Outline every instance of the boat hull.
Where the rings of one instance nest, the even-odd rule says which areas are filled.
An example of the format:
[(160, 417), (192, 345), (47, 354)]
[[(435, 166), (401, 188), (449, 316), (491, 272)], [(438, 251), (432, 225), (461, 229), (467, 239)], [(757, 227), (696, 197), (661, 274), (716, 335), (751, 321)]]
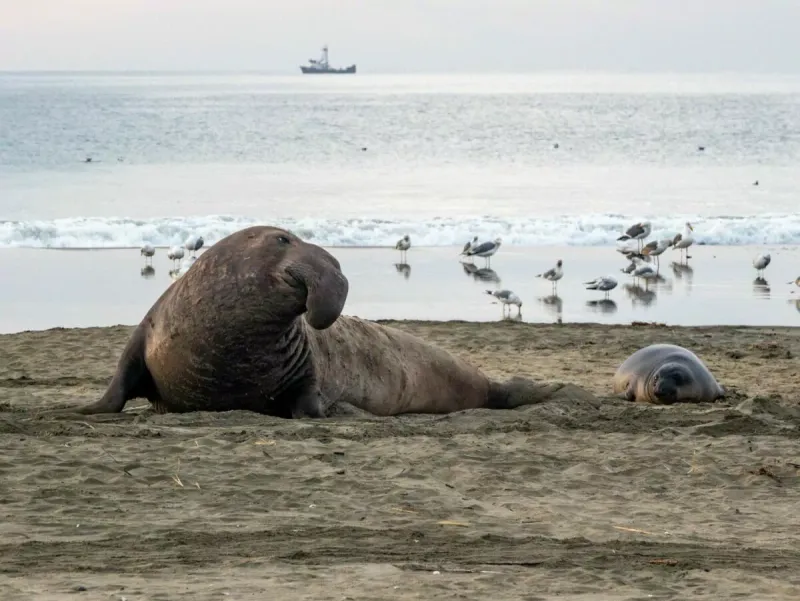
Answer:
[(300, 69), (303, 74), (356, 74), (356, 65), (351, 65), (351, 66), (343, 68), (338, 69), (334, 68), (330, 68), (324, 69), (315, 67), (301, 66)]

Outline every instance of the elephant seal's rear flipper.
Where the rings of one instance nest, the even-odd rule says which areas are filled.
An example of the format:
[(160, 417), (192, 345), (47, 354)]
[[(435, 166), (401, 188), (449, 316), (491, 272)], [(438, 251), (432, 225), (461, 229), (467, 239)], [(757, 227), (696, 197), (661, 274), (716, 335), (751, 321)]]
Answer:
[(516, 376), (504, 382), (490, 381), (490, 386), (487, 407), (493, 409), (511, 409), (522, 406), (554, 401), (596, 401), (597, 399), (593, 394), (584, 389), (569, 383), (543, 383)]

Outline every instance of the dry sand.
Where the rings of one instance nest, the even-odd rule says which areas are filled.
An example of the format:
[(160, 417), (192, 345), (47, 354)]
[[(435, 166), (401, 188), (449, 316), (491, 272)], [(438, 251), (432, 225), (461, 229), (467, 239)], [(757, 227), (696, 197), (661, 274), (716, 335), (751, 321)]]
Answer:
[[(540, 405), (512, 411), (474, 411), (446, 416), (283, 421), (248, 413), (153, 415), (137, 400), (121, 415), (43, 419), (36, 410), (65, 402), (89, 402), (103, 392), (131, 327), (31, 332), (0, 336), (0, 597), (4, 599), (260, 599), (660, 599), (796, 599), (800, 590), (799, 394), (800, 328), (699, 328), (403, 322), (397, 325), (471, 359), (493, 376), (520, 374), (581, 384), (598, 395), (597, 401)], [(654, 341), (681, 343), (695, 350), (723, 383), (735, 389), (731, 399), (712, 405), (657, 407), (635, 405), (610, 397), (610, 379), (617, 365), (633, 350)]]

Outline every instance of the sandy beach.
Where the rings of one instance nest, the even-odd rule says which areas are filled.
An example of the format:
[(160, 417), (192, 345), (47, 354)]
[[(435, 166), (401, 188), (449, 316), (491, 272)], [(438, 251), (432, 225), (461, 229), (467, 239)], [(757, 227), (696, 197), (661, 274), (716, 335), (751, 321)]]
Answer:
[[(391, 323), (470, 359), (493, 377), (520, 374), (543, 380), (571, 382), (591, 390), (597, 400), (533, 406), (512, 411), (473, 411), (443, 416), (406, 416), (388, 419), (279, 420), (248, 413), (152, 415), (140, 399), (120, 415), (43, 418), (40, 409), (95, 399), (108, 382), (131, 327), (47, 330), (0, 336), (0, 435), (4, 451), (0, 463), (0, 599), (117, 599), (495, 599), (796, 599), (800, 589), (800, 551), (797, 547), (800, 455), (798, 393), (799, 328), (611, 326), (406, 321)], [(638, 406), (610, 397), (610, 379), (617, 365), (632, 351), (654, 341), (679, 343), (695, 350), (732, 394), (714, 405)]]
[[(779, 245), (762, 247), (734, 246), (693, 246), (689, 266), (675, 264), (677, 252), (665, 252), (660, 270), (661, 278), (647, 287), (619, 271), (627, 262), (613, 247), (504, 247), (492, 258), (491, 270), (485, 269), (483, 258), (470, 263), (459, 263), (459, 247), (412, 247), (405, 264), (399, 264), (399, 252), (386, 248), (327, 248), (339, 259), (351, 285), (344, 313), (371, 319), (457, 320), (488, 322), (502, 320), (502, 310), (486, 293), (487, 289), (510, 288), (523, 300), (521, 321), (529, 323), (581, 322), (619, 324), (642, 321), (681, 325), (731, 325), (782, 326), (800, 325), (800, 289), (786, 283), (800, 275), (800, 245)], [(144, 262), (137, 249), (91, 250), (60, 250), (1, 248), (0, 253), (0, 281), (9, 283), (0, 291), (0, 334), (59, 327), (135, 325), (171, 282), (166, 249), (158, 249), (151, 270), (143, 272)], [(606, 303), (602, 293), (586, 291), (582, 283), (610, 273), (620, 282)], [(558, 258), (564, 260), (564, 275), (554, 296), (549, 282), (534, 277), (555, 265)], [(757, 282), (752, 260), (759, 252), (771, 252), (772, 260), (762, 281)]]

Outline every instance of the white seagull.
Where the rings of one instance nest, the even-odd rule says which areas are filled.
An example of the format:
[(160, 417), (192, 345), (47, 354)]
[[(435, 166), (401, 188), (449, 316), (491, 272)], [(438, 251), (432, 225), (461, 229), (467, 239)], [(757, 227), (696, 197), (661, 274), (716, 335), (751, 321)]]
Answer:
[(487, 268), (490, 264), (490, 259), (499, 249), (502, 243), (502, 239), (498, 237), (493, 241), (484, 242), (472, 248), (467, 252), (467, 256), (478, 256), (487, 259)]
[(149, 244), (145, 244), (140, 250), (140, 255), (145, 256), (145, 264), (148, 260), (152, 261), (152, 257), (154, 256), (155, 252), (155, 248)]
[(504, 316), (508, 306), (509, 310), (510, 315), (510, 305), (516, 305), (518, 309), (518, 315), (521, 314), (522, 301), (516, 294), (509, 290), (505, 289), (503, 290), (486, 290), (486, 293), (493, 296), (499, 300), (502, 306)]
[(609, 297), (609, 292), (617, 287), (618, 283), (616, 279), (610, 275), (608, 276), (602, 276), (588, 282), (583, 283), (587, 290), (596, 290), (604, 292), (605, 299)]
[(753, 265), (757, 270), (757, 276), (763, 278), (765, 268), (769, 265), (771, 261), (771, 257), (769, 253), (765, 253), (757, 255), (753, 261)]
[(644, 239), (645, 239), (650, 235), (652, 228), (650, 221), (644, 221), (635, 224), (628, 228), (624, 234), (617, 239), (619, 241), (624, 241), (632, 239), (639, 241), (639, 249)]
[(636, 269), (632, 273), (633, 277), (644, 279), (646, 283), (657, 277), (657, 272), (653, 268), (653, 267), (638, 257), (633, 257), (632, 262), (636, 265)]
[(203, 246), (204, 240), (202, 236), (190, 236), (186, 241), (184, 247), (188, 250), (192, 252), (192, 257)]
[(688, 248), (693, 244), (694, 240), (692, 233), (694, 229), (691, 223), (687, 221), (685, 224), (684, 232), (677, 234), (673, 240), (673, 249), (679, 249), (682, 255), (684, 250), (686, 251), (686, 262), (690, 258), (688, 255)]
[(395, 249), (400, 251), (401, 255), (401, 262), (406, 263), (407, 256), (406, 254), (409, 248), (411, 247), (410, 236), (406, 234), (399, 240), (396, 242)]
[(185, 255), (183, 247), (175, 245), (177, 246), (172, 246), (169, 250), (167, 254), (167, 258), (173, 261), (173, 263), (181, 260)]
[(536, 277), (540, 277), (548, 280), (552, 282), (553, 293), (555, 294), (557, 290), (557, 282), (563, 277), (563, 273), (562, 266), (563, 262), (560, 258), (557, 262), (555, 267), (550, 269), (547, 271), (537, 275)]
[(787, 282), (787, 284), (794, 284), (798, 287), (800, 288), (800, 276), (793, 281)]

